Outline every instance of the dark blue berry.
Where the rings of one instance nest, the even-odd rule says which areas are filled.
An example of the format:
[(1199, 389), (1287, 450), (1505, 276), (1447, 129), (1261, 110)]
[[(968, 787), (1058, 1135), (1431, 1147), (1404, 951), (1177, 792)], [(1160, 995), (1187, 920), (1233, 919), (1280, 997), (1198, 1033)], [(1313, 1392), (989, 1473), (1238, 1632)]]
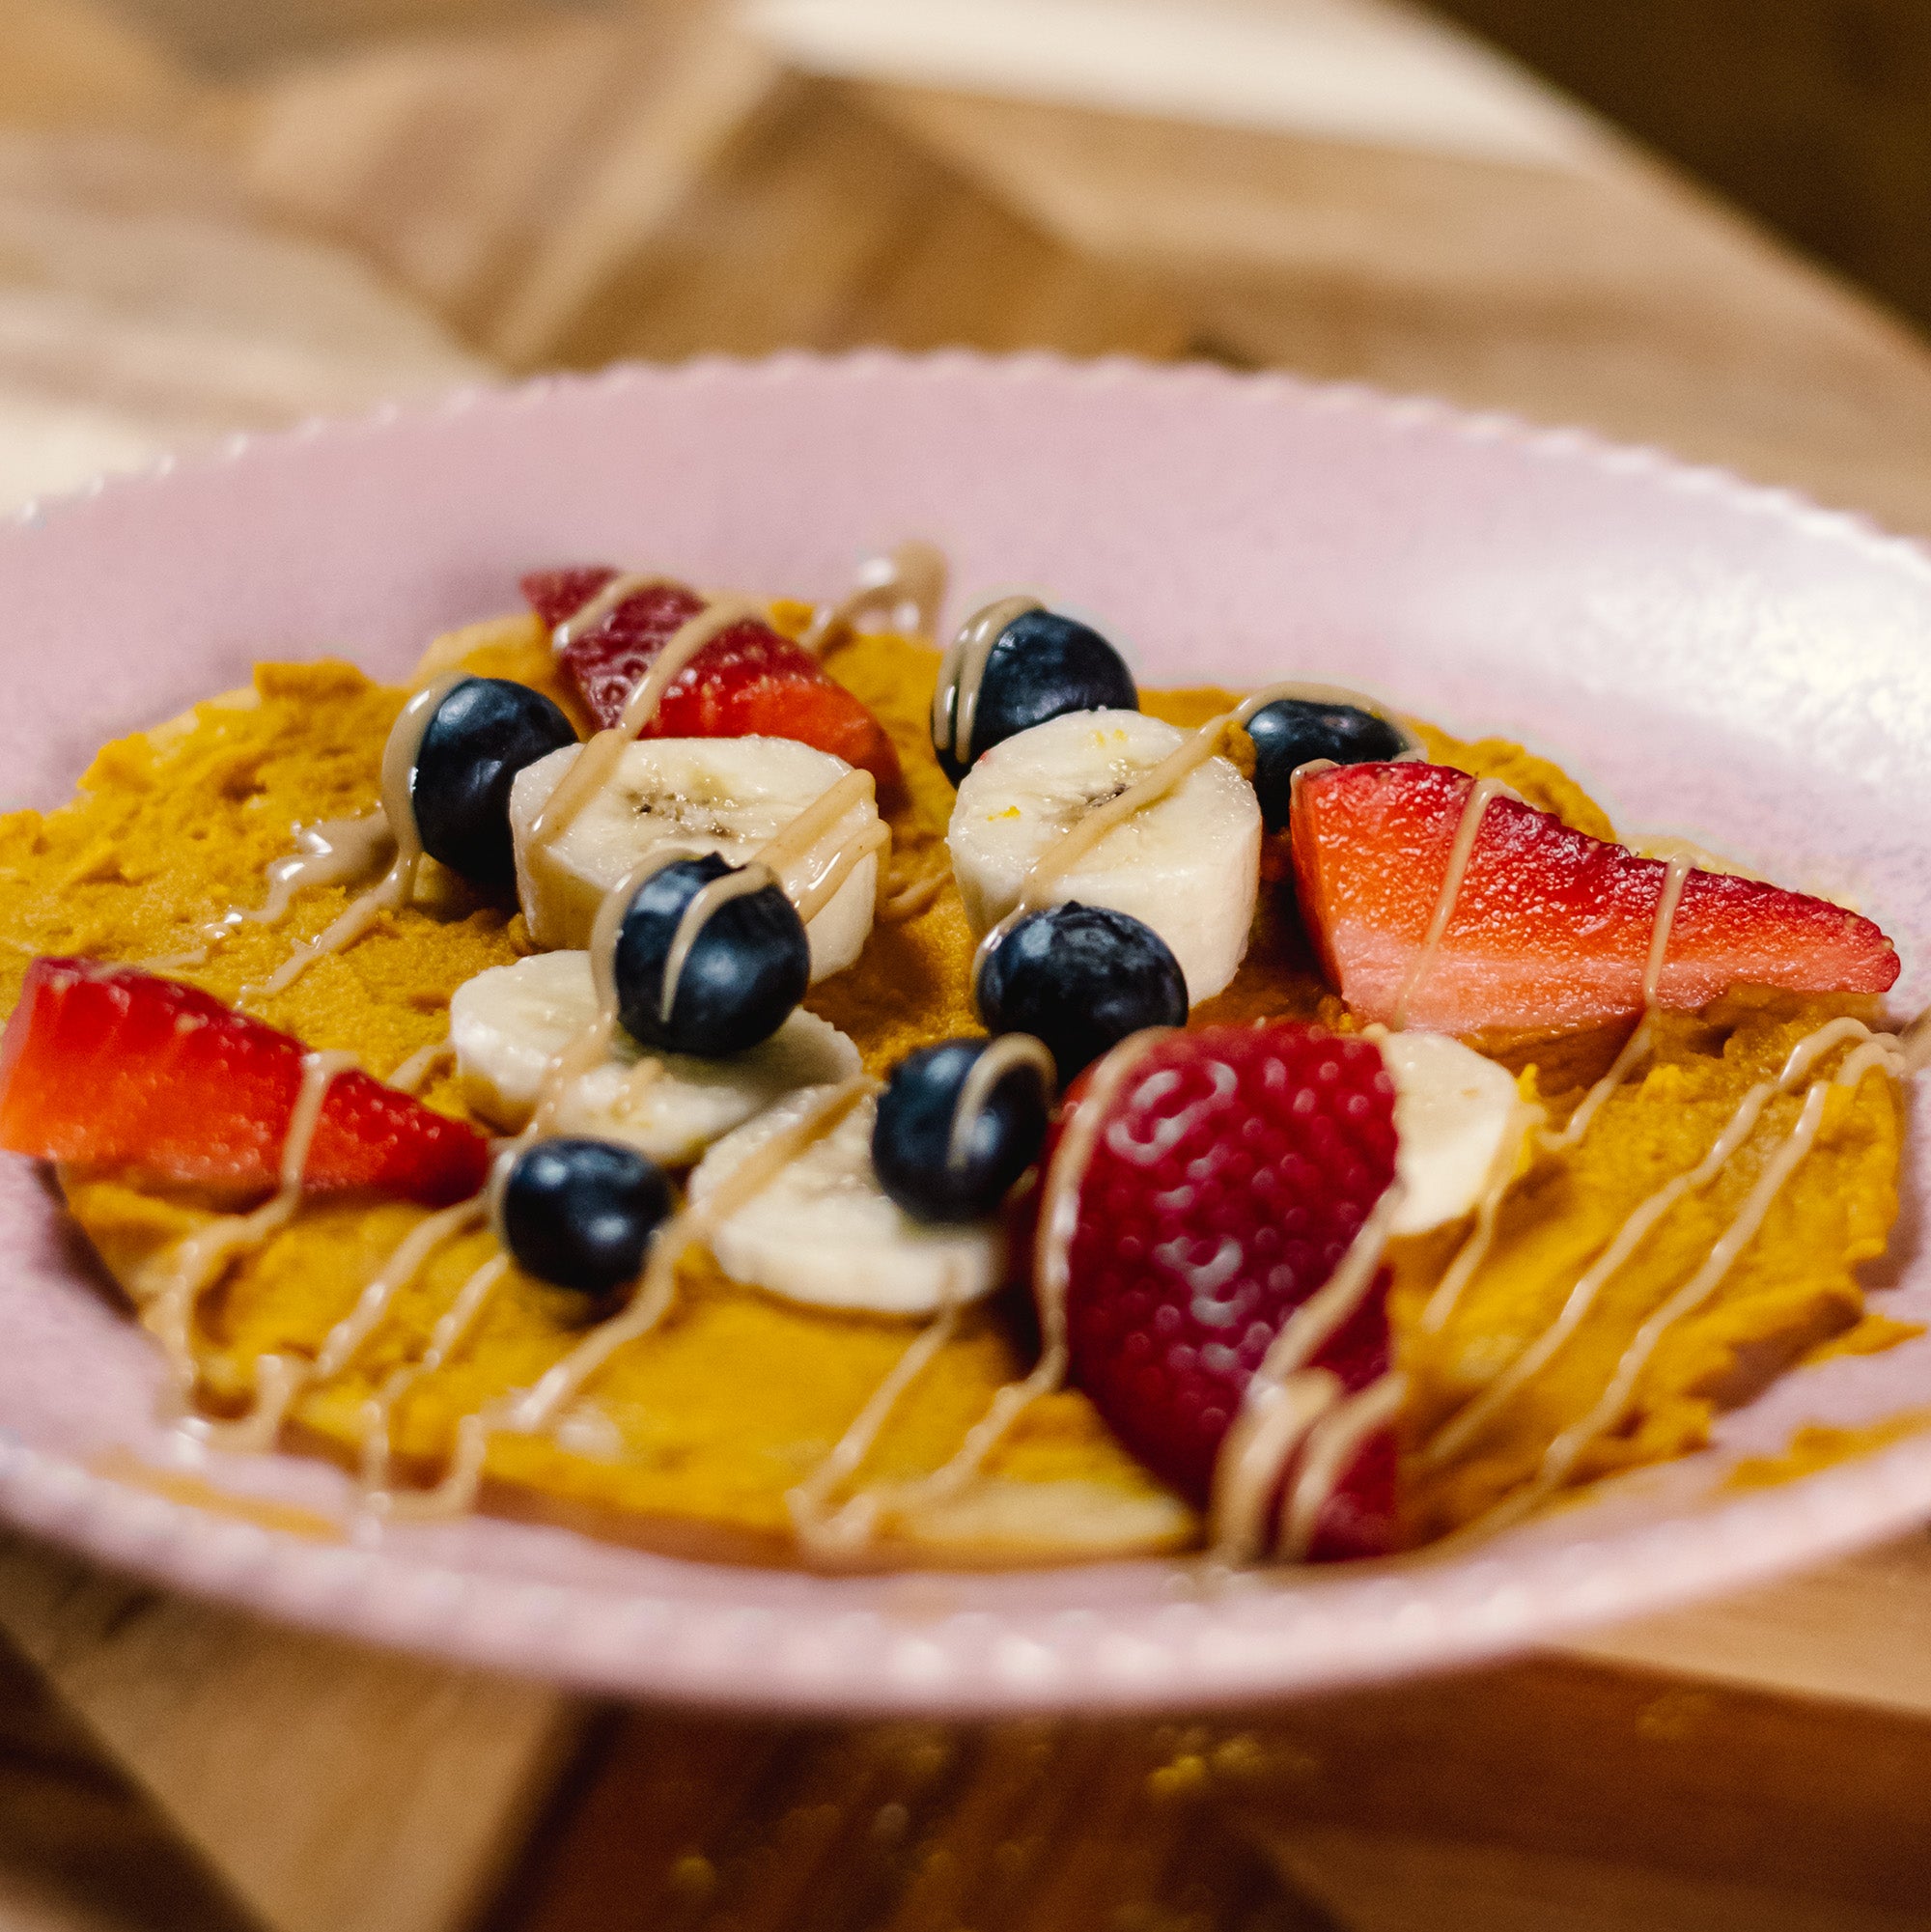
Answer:
[(496, 1200), (499, 1236), (520, 1269), (555, 1285), (600, 1295), (636, 1277), (643, 1267), (653, 1233), (672, 1211), (667, 1178), (651, 1161), (630, 1147), (589, 1138), (555, 1138), (536, 1142), (514, 1159)]
[[(955, 786), (980, 754), (1007, 738), (1066, 714), (1101, 709), (1138, 710), (1138, 695), (1133, 676), (1117, 651), (1099, 632), (1072, 619), (1038, 608), (1016, 617), (999, 634), (986, 660), (966, 743), (935, 742), (939, 763)], [(942, 739), (957, 740), (958, 691), (949, 692)]]
[(1342, 702), (1290, 697), (1279, 699), (1257, 712), (1246, 727), (1255, 748), (1256, 762), (1253, 782), (1268, 830), (1279, 830), (1288, 824), (1293, 771), (1312, 760), (1329, 760), (1338, 765), (1392, 761), (1409, 748), (1411, 741), (1395, 723), (1366, 708)]
[(1184, 1025), (1189, 1008), (1184, 973), (1172, 951), (1153, 929), (1118, 910), (1065, 902), (1026, 915), (998, 941), (981, 966), (975, 990), (980, 1016), (992, 1032), (1025, 1031), (1043, 1040), (1055, 1057), (1062, 1085), (1122, 1039), (1149, 1025)]
[(714, 854), (666, 864), (640, 885), (617, 932), (613, 971), (622, 1024), (635, 1039), (657, 1050), (716, 1057), (745, 1050), (774, 1034), (801, 999), (810, 982), (810, 950), (805, 929), (795, 908), (773, 882), (723, 899), (696, 929), (676, 982), (667, 1017), (662, 1004), (666, 966), (686, 910), (706, 885), (741, 871)]
[(517, 774), (549, 753), (578, 742), (575, 730), (559, 707), (536, 689), (511, 681), (477, 677), (458, 683), (439, 703), (423, 732), (410, 780), (410, 800), (424, 851), (480, 887), (508, 887), (515, 883), (515, 860), (509, 814), (510, 792)]
[(993, 1214), (1012, 1185), (1038, 1156), (1048, 1123), (1049, 1098), (1041, 1068), (1020, 1063), (998, 1078), (966, 1128), (956, 1164), (952, 1158), (954, 1131), (966, 1079), (991, 1044), (983, 1040), (954, 1040), (913, 1051), (895, 1066), (879, 1100), (872, 1145), (874, 1168), (887, 1194), (907, 1213), (922, 1220), (943, 1222), (976, 1221)]

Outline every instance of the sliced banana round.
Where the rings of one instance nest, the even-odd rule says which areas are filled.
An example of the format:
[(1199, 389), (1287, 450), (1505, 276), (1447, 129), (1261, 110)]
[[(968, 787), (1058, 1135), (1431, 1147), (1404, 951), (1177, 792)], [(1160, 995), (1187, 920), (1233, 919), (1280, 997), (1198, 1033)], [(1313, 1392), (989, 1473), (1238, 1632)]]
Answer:
[[(1210, 757), (1164, 797), (1112, 830), (1049, 886), (1049, 899), (1108, 908), (1136, 918), (1159, 934), (1179, 961), (1194, 1004), (1218, 993), (1230, 982), (1245, 951), (1257, 900), (1262, 820), (1253, 789), (1228, 759)], [(995, 744), (979, 758), (962, 781), (947, 833), (954, 870), (971, 926), (981, 935), (1014, 908), (1035, 863), (1087, 813), (1119, 795), (1182, 744), (1188, 735), (1161, 720), (1132, 712), (1100, 710), (1056, 717)]]
[(1513, 1167), (1532, 1118), (1507, 1070), (1450, 1037), (1417, 1032), (1391, 1033), (1371, 1028), (1396, 1090), (1394, 1116), (1398, 1138), (1396, 1170), (1407, 1190), (1390, 1228), (1394, 1235), (1413, 1234), (1456, 1219), (1472, 1211), (1493, 1180)]
[[(557, 1133), (621, 1140), (665, 1165), (688, 1165), (714, 1142), (798, 1088), (841, 1080), (859, 1070), (860, 1056), (851, 1039), (825, 1021), (799, 1008), (770, 1039), (746, 1052), (724, 1059), (648, 1055), (620, 1028), (605, 1060), (570, 1084), (557, 1110)], [(531, 1117), (549, 1062), (596, 1019), (597, 1003), (588, 953), (558, 950), (485, 970), (457, 989), (450, 1007), (451, 1038), (465, 1096), (478, 1112), (506, 1131), (518, 1131)]]
[[(877, 1104), (868, 1098), (716, 1228), (710, 1242), (718, 1263), (732, 1277), (795, 1301), (828, 1307), (899, 1315), (918, 1315), (981, 1299), (1005, 1279), (1006, 1244), (996, 1225), (925, 1225), (911, 1218), (885, 1195), (872, 1167), (871, 1143)], [(803, 1117), (823, 1095), (822, 1089), (789, 1097), (714, 1145), (690, 1176), (689, 1200), (699, 1206), (724, 1178), (770, 1137)]]
[[(510, 803), (519, 899), (534, 942), (545, 949), (585, 946), (603, 896), (655, 851), (667, 843), (693, 856), (714, 852), (740, 865), (854, 769), (831, 754), (785, 738), (646, 739), (627, 746), (611, 779), (587, 801), (560, 836), (533, 852), (529, 835), (538, 814), (582, 748), (566, 747), (525, 769), (515, 781)], [(879, 854), (862, 859), (807, 926), (814, 982), (855, 962), (871, 930), (878, 882)], [(880, 822), (875, 802), (856, 802), (825, 835), (819, 846), (827, 855)]]

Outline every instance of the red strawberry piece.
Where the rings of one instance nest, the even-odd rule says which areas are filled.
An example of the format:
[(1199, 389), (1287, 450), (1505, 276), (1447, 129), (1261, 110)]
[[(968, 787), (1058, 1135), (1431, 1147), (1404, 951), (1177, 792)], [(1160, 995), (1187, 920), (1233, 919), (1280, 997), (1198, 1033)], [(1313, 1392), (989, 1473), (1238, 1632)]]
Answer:
[[(1410, 994), (1405, 1021), (1415, 1027), (1455, 1034), (1571, 1029), (1637, 1015), (1643, 1006), (1643, 981), (1667, 869), (1504, 796), (1488, 803), (1439, 947)], [(1391, 1021), (1422, 954), (1473, 779), (1451, 768), (1401, 762), (1339, 767), (1302, 780), (1290, 826), (1301, 913), (1332, 984), (1362, 1019)], [(1883, 993), (1899, 975), (1896, 949), (1874, 923), (1834, 904), (1751, 880), (1693, 870), (1685, 881), (1657, 994), (1665, 1007), (1695, 1009), (1739, 984), (1807, 992)]]
[[(882, 797), (902, 784), (897, 754), (882, 727), (861, 700), (830, 678), (812, 655), (760, 620), (746, 619), (722, 630), (673, 683), (645, 736), (681, 737), (773, 736), (803, 742), (872, 772)], [(669, 637), (706, 607), (704, 598), (680, 584), (658, 584), (626, 598), (602, 621), (565, 648), (561, 661), (599, 726), (617, 724), (627, 700)], [(617, 574), (605, 567), (535, 572), (521, 581), (534, 611), (553, 630), (576, 613)]]
[[(0, 1149), (40, 1158), (131, 1168), (166, 1181), (217, 1185), (243, 1194), (272, 1190), (302, 1079), (302, 1043), (195, 988), (136, 969), (75, 959), (40, 958), (29, 968), (18, 1004), (0, 1038)], [(471, 1196), (488, 1179), (489, 1143), (472, 1129), (353, 1069), (337, 1076), (327, 1088), (305, 1172), (305, 1186), (316, 1192), (367, 1189), (438, 1208)]]
[[(1394, 1088), (1374, 1045), (1297, 1022), (1250, 1027), (1208, 1027), (1167, 1036), (1144, 1053), (1112, 1098), (1082, 1183), (1068, 1261), (1067, 1329), (1073, 1376), (1132, 1453), (1200, 1506), (1209, 1500), (1217, 1453), (1250, 1380), (1285, 1321), (1329, 1279), (1395, 1173)], [(1393, 1444), (1369, 1436), (1320, 1517), (1311, 1554), (1363, 1554), (1393, 1547)], [(1350, 1393), (1376, 1382), (1390, 1366), (1384, 1269), (1356, 1311), (1303, 1364), (1331, 1371)], [(1091, 1070), (1072, 1089), (1048, 1158), (1053, 1158), (1096, 1076)]]

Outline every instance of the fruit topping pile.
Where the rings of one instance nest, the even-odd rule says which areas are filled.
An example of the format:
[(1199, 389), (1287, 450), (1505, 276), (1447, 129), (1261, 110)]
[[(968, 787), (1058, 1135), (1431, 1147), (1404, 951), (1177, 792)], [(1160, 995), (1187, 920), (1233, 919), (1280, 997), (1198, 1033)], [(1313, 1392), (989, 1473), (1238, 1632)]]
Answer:
[[(889, 904), (901, 766), (881, 721), (802, 645), (682, 585), (597, 569), (537, 572), (523, 587), (557, 651), (532, 684), (455, 670), (417, 690), (390, 734), (370, 850), (396, 859), (304, 952), (350, 947), (381, 920), (430, 919), (413, 896), (420, 852), (459, 874), (507, 937), (448, 1004), (457, 1106), (511, 1136), (501, 1143), (192, 986), (132, 966), (39, 958), (0, 1044), (0, 1147), (59, 1162), (292, 1208), (291, 1147), (307, 1148), (295, 1192), (364, 1191), (434, 1209), (469, 1201), (469, 1226), (494, 1234), (491, 1267), (567, 1290), (583, 1332), (629, 1308), (624, 1347), (648, 1333), (685, 1244), (700, 1238), (730, 1280), (816, 1311), (932, 1322), (850, 1426), (874, 1429), (969, 1307), (1031, 1278), (1041, 1364), (958, 1430), (974, 1458), (1063, 1370), (1121, 1445), (1217, 1529), (1236, 1491), (1269, 1526), (1260, 1547), (1315, 1560), (1384, 1554), (1402, 1543), (1396, 1437), (1411, 1375), (1396, 1368), (1386, 1242), (1485, 1221), (1533, 1153), (1534, 1083), (1462, 1043), (1566, 1036), (1660, 1008), (1700, 1009), (1736, 986), (1879, 994), (1899, 972), (1890, 940), (1859, 913), (1763, 882), (1639, 857), (1424, 754), (1417, 732), (1370, 698), (1318, 685), (1278, 685), (1189, 730), (1148, 714), (1123, 658), (1092, 626), (1014, 597), (970, 617), (941, 665), (931, 710), (933, 758), (957, 789), (945, 829), (953, 889), (917, 938), (872, 943)], [(871, 1002), (979, 1015), (983, 1036), (934, 1019), (911, 1050), (851, 1037), (805, 1005), (815, 985), (872, 966)], [(1292, 1019), (1265, 997), (1291, 927), (1326, 976)], [(678, 634), (686, 662), (647, 716), (652, 667)], [(864, 1465), (863, 1440), (823, 1457), (840, 1482)], [(585, 744), (544, 681), (602, 727)], [(1197, 1011), (1227, 993), (1243, 1025)]]

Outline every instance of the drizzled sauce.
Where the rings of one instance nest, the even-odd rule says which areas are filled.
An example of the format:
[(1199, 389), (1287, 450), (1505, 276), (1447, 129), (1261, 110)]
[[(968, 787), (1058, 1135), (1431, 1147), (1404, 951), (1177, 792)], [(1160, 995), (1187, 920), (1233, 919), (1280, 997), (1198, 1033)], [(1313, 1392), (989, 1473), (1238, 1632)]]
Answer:
[(438, 679), (412, 695), (391, 731), (383, 755), (379, 815), (395, 846), (395, 857), (381, 880), (355, 898), (321, 935), (297, 947), (266, 981), (243, 992), (270, 997), (294, 983), (318, 959), (343, 949), (364, 934), (383, 912), (406, 906), (413, 893), (423, 853), (410, 796), (414, 770), (425, 731), (442, 701), (456, 686), (466, 681), (465, 673), (455, 672)]
[(857, 629), (862, 620), (876, 618), (887, 627), (902, 630), (916, 637), (934, 634), (950, 574), (943, 552), (932, 544), (911, 539), (884, 555), (867, 559), (858, 569), (853, 590), (837, 603), (819, 610), (798, 641), (803, 648), (819, 654), (840, 637)]
[(1400, 991), (1390, 1022), (1391, 1029), (1399, 1032), (1405, 1026), (1411, 1003), (1435, 966), (1445, 930), (1452, 916), (1489, 802), (1500, 796), (1520, 800), (1518, 795), (1497, 779), (1477, 780), (1468, 797), (1450, 849), (1441, 885), (1419, 949)]
[(989, 603), (968, 618), (943, 656), (936, 684), (931, 727), (935, 749), (953, 757), (962, 765), (969, 765), (978, 700), (990, 657), (1001, 634), (1017, 618), (1045, 607), (1038, 599), (1017, 594)]
[(433, 1076), (456, 1057), (453, 1040), (446, 1033), (442, 1038), (420, 1049), (401, 1062), (390, 1074), (386, 1083), (406, 1093), (417, 1094)]
[[(343, 1052), (313, 1052), (303, 1055), (301, 1080), (284, 1138), (276, 1192), (252, 1214), (219, 1218), (172, 1247), (156, 1278), (144, 1281), (142, 1320), (159, 1339), (181, 1394), (192, 1395), (200, 1373), (191, 1347), (192, 1322), (200, 1296), (234, 1260), (260, 1247), (292, 1219), (302, 1198), (305, 1169), (327, 1092), (336, 1076), (356, 1066), (355, 1056)], [(266, 1373), (272, 1383), (286, 1372), (286, 1366), (277, 1356), (263, 1356), (257, 1362), (258, 1379)]]
[[(374, 1515), (404, 1514), (426, 1501), (434, 1514), (438, 1505), (434, 1490), (422, 1498), (398, 1496), (389, 1489), (393, 1414), (405, 1394), (450, 1358), (467, 1341), (492, 1293), (511, 1271), (510, 1256), (498, 1252), (471, 1272), (433, 1329), (428, 1347), (415, 1361), (399, 1366), (364, 1409), (365, 1432), (359, 1461), (362, 1508)], [(462, 1427), (460, 1423), (458, 1461), (462, 1461)]]
[[(1584, 1320), (1606, 1285), (1677, 1202), (1712, 1184), (1749, 1140), (1771, 1099), (1804, 1088), (1798, 1120), (1770, 1155), (1744, 1203), (1692, 1278), (1646, 1320), (1626, 1351), (1597, 1405), (1553, 1442), (1530, 1484), (1492, 1512), (1492, 1520), (1512, 1520), (1561, 1484), (1590, 1442), (1618, 1421), (1642, 1368), (1668, 1328), (1708, 1300), (1758, 1230), (1777, 1193), (1815, 1142), (1831, 1088), (1853, 1088), (1873, 1069), (1900, 1078), (1918, 1064), (1894, 1036), (1874, 1034), (1861, 1022), (1846, 1017), (1831, 1021), (1796, 1044), (1776, 1079), (1759, 1082), (1748, 1091), (1702, 1160), (1654, 1191), (1632, 1210), (1601, 1255), (1576, 1282), (1555, 1320), (1432, 1439), (1422, 1453), (1425, 1465), (1439, 1466), (1468, 1446), (1507, 1401), (1550, 1361)], [(1833, 1076), (1809, 1079), (1813, 1067), (1827, 1054), (1847, 1045), (1853, 1048)]]
[(617, 1350), (657, 1325), (669, 1303), (677, 1264), (690, 1248), (708, 1240), (714, 1229), (770, 1185), (786, 1166), (832, 1132), (854, 1107), (878, 1089), (871, 1077), (860, 1073), (827, 1090), (808, 1112), (769, 1138), (727, 1174), (700, 1204), (689, 1206), (661, 1226), (654, 1238), (639, 1291), (624, 1313), (599, 1328), (518, 1398), (508, 1412), (508, 1426), (528, 1432), (543, 1429), (578, 1393), (582, 1386)]
[[(1247, 1385), (1217, 1459), (1209, 1515), (1213, 1554), (1221, 1560), (1243, 1563), (1269, 1551), (1276, 1541), (1265, 1520), (1269, 1502), (1311, 1428), (1343, 1398), (1343, 1386), (1331, 1373), (1306, 1366), (1326, 1343), (1360, 1308), (1371, 1289), (1406, 1190), (1394, 1179), (1384, 1190), (1329, 1279), (1285, 1321)], [(1310, 1504), (1316, 1515), (1327, 1492)]]
[(233, 909), (199, 930), (205, 942), (196, 949), (145, 962), (146, 969), (164, 972), (199, 966), (243, 924), (275, 925), (288, 915), (295, 893), (313, 887), (351, 882), (377, 870), (393, 842), (385, 813), (379, 810), (350, 818), (323, 821), (294, 829), (297, 852), (271, 862), (265, 872), (269, 890), (261, 907), (252, 910)]
[(1029, 1068), (1037, 1078), (1043, 1105), (1049, 1110), (1056, 1091), (1057, 1070), (1052, 1054), (1040, 1039), (1022, 1032), (1011, 1032), (994, 1037), (978, 1055), (961, 1087), (948, 1138), (946, 1166), (954, 1173), (963, 1173), (968, 1165), (973, 1140), (999, 1086), (1014, 1072)]
[(660, 574), (642, 573), (618, 573), (567, 619), (555, 627), (551, 634), (552, 650), (559, 656), (599, 628), (629, 599), (658, 587), (683, 588), (675, 580)]

